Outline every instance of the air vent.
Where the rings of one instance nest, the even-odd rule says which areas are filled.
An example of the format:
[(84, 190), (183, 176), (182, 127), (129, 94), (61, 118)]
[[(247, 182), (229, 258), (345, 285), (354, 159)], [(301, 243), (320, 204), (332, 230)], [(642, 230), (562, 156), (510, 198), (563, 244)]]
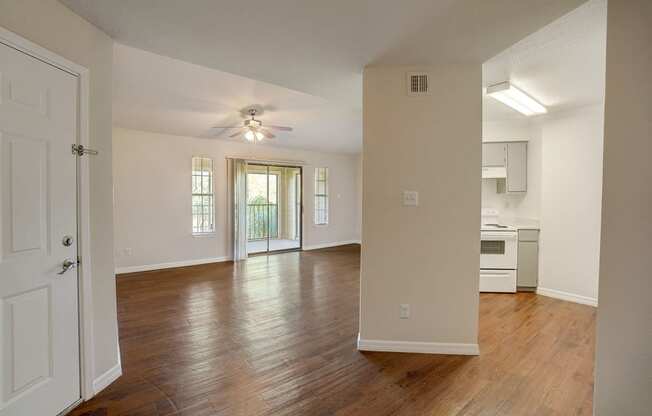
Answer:
[(408, 95), (412, 96), (429, 95), (429, 81), (427, 73), (419, 72), (412, 72), (407, 74)]

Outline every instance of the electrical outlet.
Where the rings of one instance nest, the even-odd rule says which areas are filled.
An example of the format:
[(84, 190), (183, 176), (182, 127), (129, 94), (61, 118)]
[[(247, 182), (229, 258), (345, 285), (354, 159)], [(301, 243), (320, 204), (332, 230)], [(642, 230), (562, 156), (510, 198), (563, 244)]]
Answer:
[(410, 315), (410, 305), (408, 304), (400, 304), (399, 313), (400, 320), (401, 319), (409, 319)]
[(130, 248), (124, 248), (123, 250), (123, 254), (126, 256), (131, 256), (132, 254), (132, 249)]

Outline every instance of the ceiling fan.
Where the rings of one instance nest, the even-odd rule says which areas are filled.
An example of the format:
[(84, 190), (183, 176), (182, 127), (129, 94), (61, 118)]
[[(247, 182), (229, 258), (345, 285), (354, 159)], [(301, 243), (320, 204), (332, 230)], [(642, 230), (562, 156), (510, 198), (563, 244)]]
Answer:
[(284, 131), (293, 131), (292, 127), (283, 126), (265, 125), (264, 128), (261, 120), (254, 118), (259, 111), (255, 108), (248, 108), (247, 113), (251, 118), (244, 120), (243, 125), (237, 126), (214, 126), (215, 129), (237, 129), (238, 131), (228, 136), (231, 138), (236, 137), (240, 135), (244, 135), (245, 139), (250, 142), (261, 141), (266, 138), (271, 139), (277, 137), (269, 131), (271, 130)]

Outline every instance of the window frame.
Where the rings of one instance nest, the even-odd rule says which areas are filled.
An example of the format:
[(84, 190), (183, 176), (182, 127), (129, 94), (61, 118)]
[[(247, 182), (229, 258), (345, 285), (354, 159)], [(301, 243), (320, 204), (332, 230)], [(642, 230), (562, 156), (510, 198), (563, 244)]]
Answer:
[[(329, 179), (329, 167), (316, 167), (314, 171), (314, 199), (313, 222), (315, 226), (329, 226), (330, 214)], [(319, 222), (319, 212), (322, 211), (319, 207), (318, 201), (321, 197), (325, 200), (324, 209), (324, 222)], [(324, 183), (324, 194), (318, 193), (319, 183)], [(319, 180), (319, 171), (324, 170), (324, 180)]]
[[(194, 236), (204, 236), (216, 234), (216, 220), (215, 181), (215, 166), (214, 159), (208, 156), (199, 155), (191, 157), (191, 199), (190, 203), (191, 207), (191, 234)], [(212, 206), (212, 210), (209, 217), (211, 226), (210, 230), (204, 229), (195, 232), (195, 225), (194, 201), (195, 197), (208, 197), (210, 198), (210, 206)], [(204, 159), (210, 161), (209, 179), (210, 185), (210, 193), (199, 192), (201, 193), (195, 193), (193, 186), (194, 178), (198, 176), (202, 178), (204, 177), (203, 172), (205, 172), (203, 163)], [(196, 159), (201, 160), (201, 174), (196, 176), (194, 168)], [(202, 201), (202, 214), (196, 214), (203, 217), (203, 210), (205, 206)]]

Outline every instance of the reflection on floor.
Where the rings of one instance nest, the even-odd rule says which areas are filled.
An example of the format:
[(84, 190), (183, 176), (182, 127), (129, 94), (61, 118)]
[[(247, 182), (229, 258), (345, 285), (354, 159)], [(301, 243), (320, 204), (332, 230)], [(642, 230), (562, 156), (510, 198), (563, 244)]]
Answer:
[[(270, 239), (269, 242), (269, 251), (282, 250), (286, 250), (300, 248), (300, 240), (278, 239)], [(257, 240), (253, 241), (248, 241), (248, 253), (253, 254), (267, 251), (267, 240)]]
[(227, 262), (122, 275), (116, 278), (118, 315), (123, 376), (74, 411), (69, 416), (275, 416), (326, 415), (350, 416), (547, 415), (592, 415), (593, 369), (596, 308), (528, 293), (504, 294), (480, 293), (479, 334), (480, 356), (466, 356), (380, 352), (360, 352), (356, 350), (359, 310), (360, 247), (352, 245), (312, 251), (253, 257), (241, 262)]

